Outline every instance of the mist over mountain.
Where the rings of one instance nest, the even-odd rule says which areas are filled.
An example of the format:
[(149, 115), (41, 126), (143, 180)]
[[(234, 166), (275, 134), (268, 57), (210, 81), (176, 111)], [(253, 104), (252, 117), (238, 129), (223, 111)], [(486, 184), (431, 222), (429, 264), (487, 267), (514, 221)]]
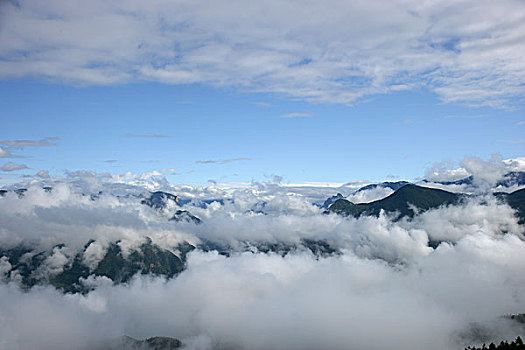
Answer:
[[(523, 272), (525, 249), (523, 215), (525, 188), (508, 193), (499, 192), (499, 185), (485, 192), (458, 193), (401, 182), (354, 188), (296, 187), (269, 182), (240, 187), (210, 187), (172, 186), (156, 178), (146, 185), (116, 182), (92, 173), (21, 184), (5, 189), (0, 198), (0, 303), (2, 326), (0, 333), (3, 348), (48, 349), (156, 348), (151, 344), (192, 349), (317, 349), (378, 348), (447, 349), (513, 338), (523, 333), (523, 324), (502, 316), (522, 313), (525, 309), (525, 278)], [(345, 198), (387, 187), (391, 195), (365, 203), (353, 203)]]

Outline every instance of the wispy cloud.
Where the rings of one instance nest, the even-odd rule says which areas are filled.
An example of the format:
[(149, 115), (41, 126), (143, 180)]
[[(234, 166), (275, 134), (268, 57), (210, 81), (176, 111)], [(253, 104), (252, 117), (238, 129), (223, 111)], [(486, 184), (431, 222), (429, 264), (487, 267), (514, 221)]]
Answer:
[(448, 115), (444, 118), (455, 119), (479, 119), (487, 117), (486, 115)]
[(18, 164), (10, 162), (7, 162), (9, 163), (5, 163), (1, 168), (0, 166), (0, 171), (8, 172), (20, 170), (24, 169), (28, 169), (28, 167), (24, 164)]
[(412, 119), (408, 118), (410, 119), (405, 119), (404, 122), (406, 124), (412, 124), (414, 123), (414, 119)]
[(508, 143), (513, 144), (520, 144), (525, 143), (525, 139), (517, 139), (515, 140), (507, 140)]
[(226, 164), (234, 162), (245, 161), (249, 161), (253, 159), (251, 158), (233, 158), (235, 159), (216, 160), (199, 160), (194, 163), (199, 164)]
[(102, 161), (105, 163), (111, 163), (109, 164), (116, 163), (118, 162), (118, 160), (113, 159), (110, 159)]
[(252, 102), (252, 104), (262, 107), (263, 107), (267, 108), (273, 106), (269, 103), (265, 102)]
[(58, 137), (48, 137), (38, 140), (6, 140), (0, 141), (0, 145), (4, 145), (4, 146), (20, 148), (23, 147), (39, 147), (56, 146), (59, 139)]
[(311, 117), (312, 115), (311, 113), (297, 112), (292, 112), (294, 113), (290, 113), (282, 115), (280, 116), (283, 118), (298, 118)]
[(126, 132), (125, 137), (132, 138), (171, 138), (171, 136), (170, 135), (160, 134), (154, 134), (156, 133), (148, 134), (137, 134), (127, 133)]
[(5, 158), (12, 157), (12, 154), (8, 151), (5, 150), (0, 147), (0, 158)]
[(521, 125), (525, 125), (525, 121), (521, 121), (517, 123), (516, 124), (516, 125), (521, 126)]
[(204, 1), (180, 2), (151, 1), (151, 6), (145, 6), (140, 2), (115, 1), (109, 8), (104, 0), (95, 0), (68, 7), (59, 1), (40, 6), (37, 2), (4, 2), (2, 8), (2, 22), (4, 30), (0, 33), (0, 78), (33, 76), (76, 84), (115, 84), (142, 81), (152, 81), (171, 84), (197, 83), (215, 86), (230, 86), (247, 91), (274, 93), (308, 101), (352, 104), (374, 95), (423, 87), (437, 94), (445, 102), (505, 107), (524, 100), (525, 88), (524, 41), (518, 38), (524, 30), (525, 9), (520, 1), (485, 1), (441, 2), (430, 5), (414, 0), (401, 2), (384, 0), (375, 3), (329, 0), (308, 5), (286, 0), (278, 2), (215, 2), (213, 6)]

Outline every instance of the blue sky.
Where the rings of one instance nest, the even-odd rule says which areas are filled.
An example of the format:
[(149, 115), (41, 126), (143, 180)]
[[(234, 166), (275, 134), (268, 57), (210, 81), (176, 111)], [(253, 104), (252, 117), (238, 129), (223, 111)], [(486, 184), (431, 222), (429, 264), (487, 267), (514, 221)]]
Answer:
[[(476, 2), (476, 6), (463, 5), (431, 6), (383, 3), (384, 7), (335, 1), (319, 18), (312, 20), (318, 5), (297, 8), (294, 2), (241, 4), (233, 1), (211, 9), (199, 1), (190, 4), (153, 1), (149, 6), (116, 2), (109, 9), (102, 4), (79, 4), (73, 7), (62, 1), (25, 2), (1, 4), (0, 49), (0, 162), (2, 182), (11, 182), (43, 170), (61, 176), (65, 171), (86, 170), (114, 173), (160, 171), (173, 183), (238, 182), (269, 179), (278, 174), (288, 182), (345, 182), (355, 180), (375, 181), (419, 178), (433, 163), (449, 160), (458, 164), (466, 155), (487, 158), (495, 152), (505, 158), (523, 157), (525, 62), (522, 56), (523, 40), (513, 40), (525, 35), (525, 6), (520, 1)], [(364, 28), (340, 16), (339, 12), (351, 14)], [(513, 13), (502, 22), (496, 14), (511, 9)], [(262, 11), (264, 20), (247, 16)], [(43, 141), (28, 146), (19, 140)], [(454, 13), (461, 9), (462, 21)], [(338, 22), (346, 32), (335, 29)], [(126, 7), (130, 15), (119, 10)]]

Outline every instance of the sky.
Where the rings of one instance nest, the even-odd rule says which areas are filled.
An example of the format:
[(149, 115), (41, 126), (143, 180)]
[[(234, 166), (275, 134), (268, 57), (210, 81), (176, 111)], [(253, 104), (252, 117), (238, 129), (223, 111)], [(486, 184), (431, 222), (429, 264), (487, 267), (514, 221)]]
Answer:
[(506, 160), (524, 156), (525, 104), (525, 4), (521, 1), (335, 1), (301, 3), (294, 1), (162, 1), (11, 1), (0, 2), (0, 186), (32, 176), (60, 175), (77, 170), (166, 176), (170, 183), (205, 184), (211, 181), (232, 183), (267, 180), (279, 175), (288, 183), (405, 180), (421, 178), (435, 163), (444, 162), (456, 167), (468, 155), (488, 159), (495, 154)]

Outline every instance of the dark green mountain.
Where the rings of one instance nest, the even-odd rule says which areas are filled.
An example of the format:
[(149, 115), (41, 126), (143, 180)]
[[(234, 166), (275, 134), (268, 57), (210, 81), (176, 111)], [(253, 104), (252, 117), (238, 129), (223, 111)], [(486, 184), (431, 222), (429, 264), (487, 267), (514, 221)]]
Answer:
[(321, 207), (324, 208), (329, 208), (336, 200), (340, 199), (344, 199), (344, 197), (341, 193), (337, 193), (337, 194), (333, 196), (326, 199)]
[(161, 248), (151, 242), (148, 237), (146, 243), (143, 243), (139, 248), (134, 250), (125, 258), (120, 248), (117, 244), (111, 244), (104, 258), (99, 262), (97, 267), (92, 273), (97, 276), (105, 276), (117, 283), (126, 282), (134, 275), (138, 272), (145, 274), (151, 273), (157, 275), (163, 275), (168, 277), (172, 277), (183, 270), (185, 262), (169, 251)]
[(8, 250), (0, 250), (0, 257), (6, 256), (12, 267), (7, 277), (19, 275), (23, 286), (27, 288), (40, 284), (50, 284), (66, 292), (85, 292), (85, 288), (80, 282), (80, 278), (86, 278), (91, 275), (108, 277), (115, 283), (127, 283), (136, 273), (162, 275), (170, 278), (183, 271), (187, 253), (196, 248), (185, 242), (178, 247), (181, 254), (180, 258), (171, 252), (152, 243), (151, 239), (147, 238), (145, 243), (130, 251), (127, 255), (123, 254), (118, 242), (110, 244), (106, 253), (102, 260), (97, 265), (92, 272), (83, 262), (82, 257), (90, 242), (80, 251), (76, 254), (72, 261), (64, 267), (61, 273), (50, 276), (40, 273), (44, 262), (53, 252), (45, 252), (35, 251), (28, 248), (20, 247)]
[[(150, 193), (150, 196), (142, 200), (141, 203), (149, 206), (159, 211), (168, 207), (168, 203), (172, 202), (177, 206), (181, 206), (180, 200), (178, 196), (166, 192), (160, 191)], [(177, 210), (173, 216), (168, 220), (178, 222), (190, 222), (198, 224), (202, 221), (200, 219), (186, 210)]]
[(167, 207), (169, 201), (174, 202), (178, 206), (180, 206), (179, 198), (177, 196), (167, 192), (159, 191), (151, 192), (150, 196), (142, 200), (141, 203), (149, 206), (156, 209), (162, 209)]
[(196, 224), (198, 224), (202, 221), (200, 219), (192, 214), (188, 211), (184, 210), (177, 210), (173, 216), (168, 220), (170, 221), (183, 222), (192, 222)]
[[(412, 218), (415, 214), (411, 207), (414, 206), (420, 212), (446, 205), (457, 204), (467, 195), (453, 193), (438, 189), (428, 188), (410, 184), (402, 187), (386, 198), (368, 203), (363, 203), (355, 204), (345, 199), (338, 199), (330, 206), (327, 212), (331, 212), (347, 216), (358, 217), (362, 215), (378, 216), (381, 210), (391, 213), (398, 213), (398, 219), (407, 216)], [(500, 192), (494, 194), (497, 198), (506, 203), (514, 209), (518, 215), (520, 224), (525, 224), (525, 189), (521, 189), (509, 194)]]
[(371, 184), (360, 188), (356, 191), (354, 192), (356, 193), (368, 190), (374, 189), (379, 187), (382, 188), (389, 188), (395, 191), (396, 191), (400, 188), (408, 184), (409, 184), (409, 182), (403, 181), (399, 181), (395, 182), (384, 182), (375, 184)]
[(33, 248), (20, 247), (4, 250), (0, 249), (0, 257), (6, 257), (11, 266), (6, 278), (19, 280), (22, 287), (28, 289), (38, 285), (51, 285), (66, 293), (88, 292), (90, 287), (81, 283), (81, 279), (86, 279), (90, 276), (105, 276), (116, 284), (127, 283), (135, 274), (148, 274), (172, 278), (184, 270), (188, 253), (198, 248), (204, 251), (217, 251), (222, 255), (229, 256), (236, 251), (247, 251), (274, 252), (284, 256), (293, 251), (300, 250), (311, 251), (316, 257), (338, 254), (338, 250), (327, 241), (323, 240), (302, 239), (298, 244), (279, 242), (243, 242), (243, 246), (232, 247), (228, 243), (203, 240), (197, 247), (187, 242), (180, 243), (176, 248), (179, 253), (179, 257), (169, 250), (161, 248), (146, 237), (146, 241), (138, 247), (131, 250), (128, 254), (124, 254), (118, 241), (110, 244), (103, 258), (99, 261), (94, 269), (90, 269), (83, 260), (84, 254), (93, 241), (89, 242), (72, 257), (70, 262), (65, 265), (59, 274), (48, 274), (45, 261), (54, 253), (54, 249), (63, 249), (65, 245), (58, 245), (47, 251), (43, 251)]
[(395, 192), (386, 198), (368, 203), (363, 203), (355, 204), (345, 199), (339, 199), (329, 207), (328, 211), (347, 216), (358, 217), (362, 215), (378, 216), (381, 210), (391, 213), (399, 213), (398, 219), (406, 216), (413, 217), (415, 213), (411, 206), (413, 206), (420, 211), (424, 211), (444, 205), (455, 204), (459, 202), (463, 195), (453, 193), (442, 190), (423, 187), (411, 184), (408, 184), (401, 187)]

